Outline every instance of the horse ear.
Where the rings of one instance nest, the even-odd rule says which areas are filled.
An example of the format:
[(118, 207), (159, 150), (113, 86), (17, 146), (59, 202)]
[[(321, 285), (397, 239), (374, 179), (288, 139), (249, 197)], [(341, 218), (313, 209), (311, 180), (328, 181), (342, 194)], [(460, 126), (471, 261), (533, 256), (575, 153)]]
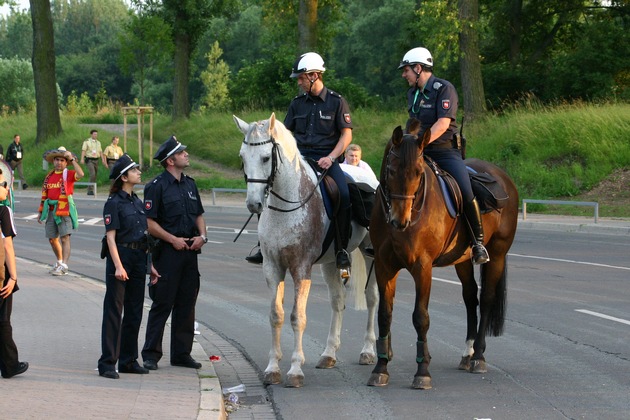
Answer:
[(394, 130), (392, 136), (392, 142), (394, 146), (398, 146), (402, 142), (403, 132), (401, 126), (397, 126)]
[(424, 133), (422, 137), (423, 138), (418, 137), (417, 141), (419, 149), (424, 149), (429, 143), (431, 136), (431, 130), (427, 129)]
[(413, 135), (417, 135), (420, 131), (421, 125), (420, 121), (415, 118), (409, 118), (406, 125), (406, 132)]
[(249, 124), (237, 117), (238, 116), (233, 115), (233, 118), (235, 122), (237, 127), (243, 134), (247, 134), (247, 133), (249, 129)]
[(275, 124), (276, 120), (275, 112), (272, 112), (272, 113), (269, 119), (269, 131), (272, 132), (273, 132), (274, 128), (275, 128)]

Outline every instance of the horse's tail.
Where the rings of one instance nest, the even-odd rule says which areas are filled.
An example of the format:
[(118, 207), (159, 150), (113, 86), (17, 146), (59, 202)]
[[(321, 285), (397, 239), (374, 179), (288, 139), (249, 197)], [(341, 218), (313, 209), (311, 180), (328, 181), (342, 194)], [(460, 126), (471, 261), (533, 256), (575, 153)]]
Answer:
[[(489, 315), (489, 321), (485, 333), (486, 335), (495, 336), (502, 336), (504, 329), (504, 324), (507, 306), (507, 256), (506, 256), (502, 273), (496, 285), (495, 292), (495, 296), (491, 311)], [(485, 280), (485, 265), (483, 265), (481, 269), (482, 273), (481, 277)], [(486, 287), (486, 281), (482, 281), (483, 287)]]
[(349, 292), (353, 302), (353, 306), (355, 310), (367, 310), (367, 305), (365, 293), (367, 281), (366, 261), (360, 249), (356, 248), (351, 254), (352, 262), (352, 266), (350, 282), (350, 290)]

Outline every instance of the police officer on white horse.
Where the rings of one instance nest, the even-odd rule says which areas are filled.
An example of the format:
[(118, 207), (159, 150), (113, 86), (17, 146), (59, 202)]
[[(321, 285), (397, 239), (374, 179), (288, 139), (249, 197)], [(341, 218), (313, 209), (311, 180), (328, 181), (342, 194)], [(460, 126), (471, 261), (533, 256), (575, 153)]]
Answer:
[(473, 237), (472, 256), (473, 263), (482, 264), (489, 261), (489, 255), (483, 244), (484, 236), (479, 206), (473, 192), (468, 172), (457, 143), (458, 129), (456, 123), (456, 116), (458, 104), (458, 95), (453, 85), (446, 80), (435, 77), (432, 72), (434, 63), (430, 52), (426, 48), (418, 47), (410, 50), (405, 54), (398, 68), (402, 70), (402, 77), (408, 81), (410, 88), (407, 94), (409, 117), (418, 119), (421, 123), (420, 138), (426, 130), (430, 130), (431, 136), (430, 143), (424, 149), (424, 154), (430, 157), (444, 170), (454, 177), (460, 188), (464, 202), (463, 209)]
[(352, 125), (348, 103), (341, 95), (327, 88), (324, 84), (322, 76), (325, 71), (324, 62), (320, 54), (309, 52), (300, 56), (294, 63), (290, 77), (297, 79), (297, 83), (303, 92), (292, 100), (283, 124), (294, 134), (299, 150), (304, 157), (312, 159), (335, 180), (339, 190), (341, 203), (334, 221), (338, 233), (335, 242), (336, 262), (339, 269), (350, 270), (350, 259), (347, 250), (351, 229), (351, 207), (349, 191), (344, 174), (337, 161), (352, 140)]

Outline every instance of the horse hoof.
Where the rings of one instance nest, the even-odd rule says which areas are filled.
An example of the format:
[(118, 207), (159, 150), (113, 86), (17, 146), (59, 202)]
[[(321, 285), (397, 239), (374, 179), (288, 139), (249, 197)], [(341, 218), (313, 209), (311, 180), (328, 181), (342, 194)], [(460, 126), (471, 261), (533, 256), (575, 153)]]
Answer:
[(485, 360), (478, 359), (480, 360), (471, 360), (469, 371), (469, 372), (474, 373), (487, 373), (487, 366)]
[(367, 383), (368, 386), (375, 386), (380, 387), (388, 385), (389, 378), (389, 374), (385, 373), (372, 373)]
[(303, 376), (292, 375), (288, 375), (286, 381), (284, 385), (287, 388), (300, 388), (303, 386), (304, 378)]
[(321, 369), (329, 369), (335, 366), (337, 360), (333, 358), (328, 356), (322, 356), (316, 366), (316, 368)]
[(414, 389), (421, 389), (425, 390), (432, 389), (431, 377), (425, 376), (415, 376), (412, 385), (413, 390)]
[(464, 370), (469, 371), (470, 369), (471, 356), (463, 356), (461, 360), (458, 367), (459, 370)]
[(375, 364), (376, 360), (375, 355), (367, 353), (362, 353), (360, 354), (359, 363), (361, 365), (371, 365)]
[(263, 380), (264, 385), (272, 385), (281, 383), (281, 376), (280, 372), (265, 372)]

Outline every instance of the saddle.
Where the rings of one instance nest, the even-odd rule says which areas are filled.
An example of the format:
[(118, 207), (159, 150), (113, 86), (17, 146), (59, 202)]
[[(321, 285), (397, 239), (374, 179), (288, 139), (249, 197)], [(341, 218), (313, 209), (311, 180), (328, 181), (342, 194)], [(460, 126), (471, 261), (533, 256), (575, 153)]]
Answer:
[[(355, 181), (353, 177), (346, 172), (346, 179), (350, 193), (350, 198), (352, 210), (352, 219), (364, 227), (368, 227), (372, 209), (375, 201), (375, 188), (365, 183)], [(322, 180), (320, 187), (326, 212), (329, 219), (333, 220), (340, 208), (340, 196), (339, 189), (336, 182), (331, 176), (325, 175)], [(327, 250), (334, 240), (335, 230), (332, 223), (327, 232), (322, 245), (322, 251), (319, 258), (324, 255)], [(309, 159), (305, 159), (318, 176), (320, 175), (320, 169), (315, 161)]]
[[(362, 226), (369, 227), (370, 218), (375, 199), (376, 186), (372, 185), (368, 180), (357, 179), (357, 174), (349, 171), (343, 168), (350, 193), (350, 200), (352, 208), (352, 219)], [(322, 181), (320, 187), (327, 215), (332, 220), (339, 210), (340, 204), (340, 199), (339, 190), (337, 184), (331, 176), (325, 175)], [(315, 161), (307, 159), (307, 161), (316, 174), (320, 175), (320, 169)]]
[[(467, 167), (474, 195), (476, 196), (482, 214), (503, 208), (507, 202), (509, 196), (503, 188), (490, 173), (483, 172), (479, 172), (468, 166)], [(453, 218), (457, 217), (461, 212), (462, 206), (462, 200), (461, 191), (455, 179), (448, 173), (439, 167), (435, 161), (425, 155), (425, 161), (437, 178), (444, 198), (449, 215)]]

